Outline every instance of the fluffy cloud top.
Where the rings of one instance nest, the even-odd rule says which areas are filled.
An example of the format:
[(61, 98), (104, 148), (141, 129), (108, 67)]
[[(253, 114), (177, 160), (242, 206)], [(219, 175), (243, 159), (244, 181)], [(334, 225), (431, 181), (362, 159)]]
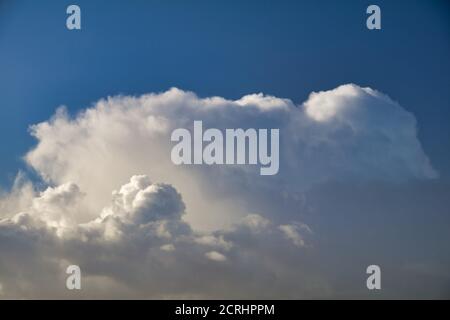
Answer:
[[(219, 97), (199, 98), (194, 93), (173, 89), (163, 93), (131, 97), (118, 96), (99, 101), (92, 107), (72, 118), (61, 108), (50, 121), (33, 126), (30, 131), (38, 140), (37, 146), (26, 155), (26, 162), (50, 183), (58, 185), (73, 180), (86, 193), (85, 204), (88, 208), (80, 218), (82, 222), (94, 218), (108, 200), (111, 188), (121, 183), (137, 172), (144, 172), (155, 180), (172, 184), (182, 195), (187, 207), (187, 220), (200, 228), (214, 228), (231, 224), (235, 218), (245, 216), (248, 211), (240, 209), (251, 199), (249, 192), (258, 197), (264, 193), (282, 197), (285, 192), (303, 191), (315, 184), (334, 179), (397, 181), (435, 178), (437, 174), (430, 164), (417, 138), (415, 117), (386, 96), (369, 88), (363, 88), (349, 84), (329, 91), (313, 93), (304, 104), (297, 106), (290, 100), (259, 94), (246, 96), (236, 101), (227, 100)], [(258, 166), (214, 166), (210, 167), (174, 166), (170, 160), (170, 133), (177, 128), (191, 128), (194, 120), (202, 120), (204, 128), (279, 128), (281, 133), (280, 150), (280, 173), (270, 179), (254, 176)], [(228, 201), (224, 195), (233, 194), (233, 200)], [(205, 206), (204, 196), (211, 205)]]

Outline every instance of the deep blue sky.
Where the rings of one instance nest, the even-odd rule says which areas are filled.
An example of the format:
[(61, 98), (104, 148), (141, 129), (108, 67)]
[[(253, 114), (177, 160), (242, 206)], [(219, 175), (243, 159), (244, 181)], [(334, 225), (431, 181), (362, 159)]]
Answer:
[[(217, 1), (171, 0), (149, 1), (78, 0), (70, 1), (0, 0), (0, 185), (9, 184), (19, 168), (25, 167), (20, 157), (36, 143), (27, 132), (28, 125), (48, 119), (59, 105), (66, 104), (71, 112), (88, 106), (102, 97), (119, 94), (137, 94), (165, 90), (173, 86), (194, 91), (201, 96), (218, 95), (228, 98), (238, 98), (245, 94), (260, 92), (288, 98), (297, 103), (303, 102), (311, 91), (331, 89), (341, 84), (351, 82), (381, 90), (417, 116), (421, 141), (434, 166), (446, 180), (450, 178), (450, 6), (448, 1), (316, 1)], [(66, 9), (69, 4), (78, 4), (82, 11), (82, 31), (70, 31), (65, 28)], [(382, 11), (382, 31), (370, 31), (365, 28), (366, 9), (369, 4), (378, 4)]]

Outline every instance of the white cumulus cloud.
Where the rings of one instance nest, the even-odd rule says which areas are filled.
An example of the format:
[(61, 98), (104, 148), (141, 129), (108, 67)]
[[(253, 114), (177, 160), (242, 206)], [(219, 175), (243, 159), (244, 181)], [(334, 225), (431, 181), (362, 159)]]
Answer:
[[(0, 281), (5, 297), (71, 297), (71, 293), (64, 289), (65, 265), (78, 264), (85, 275), (83, 297), (122, 297), (159, 298), (182, 297), (288, 298), (337, 296), (335, 288), (341, 286), (335, 275), (343, 260), (333, 260), (336, 252), (348, 255), (349, 245), (334, 250), (330, 246), (348, 239), (340, 233), (339, 224), (353, 216), (350, 228), (365, 227), (354, 213), (369, 209), (363, 206), (368, 203), (381, 214), (393, 216), (392, 202), (369, 198), (355, 186), (382, 186), (373, 194), (385, 196), (389, 186), (430, 181), (438, 176), (417, 138), (417, 127), (415, 117), (387, 96), (372, 89), (350, 84), (327, 91), (312, 93), (306, 102), (298, 105), (287, 99), (253, 93), (236, 100), (214, 97), (201, 98), (192, 93), (173, 88), (165, 92), (137, 96), (120, 96), (104, 98), (73, 117), (61, 107), (50, 120), (31, 126), (31, 133), (37, 140), (37, 145), (24, 156), (27, 165), (42, 178), (46, 186), (41, 190), (21, 174), (10, 192), (2, 195), (0, 201)], [(192, 128), (194, 120), (202, 120), (204, 128), (280, 128), (280, 173), (274, 176), (260, 176), (257, 166), (176, 166), (170, 162), (170, 133), (178, 127)], [(360, 256), (364, 256), (366, 248), (353, 248)], [(411, 197), (400, 195), (397, 201), (410, 201)]]

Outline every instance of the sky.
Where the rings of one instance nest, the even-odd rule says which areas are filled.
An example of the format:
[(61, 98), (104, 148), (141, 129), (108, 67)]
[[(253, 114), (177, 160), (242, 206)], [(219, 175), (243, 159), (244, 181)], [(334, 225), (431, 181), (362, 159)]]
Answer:
[[(0, 1), (0, 177), (1, 195), (0, 252), (11, 260), (0, 262), (0, 297), (73, 297), (57, 285), (44, 287), (45, 280), (65, 277), (61, 267), (76, 261), (91, 279), (86, 297), (157, 297), (255, 297), (320, 298), (327, 297), (448, 298), (450, 294), (449, 257), (450, 125), (450, 4), (446, 1), (375, 1), (382, 11), (382, 30), (366, 29), (368, 1), (121, 1)], [(206, 168), (174, 169), (169, 162), (167, 131), (201, 117), (210, 127), (253, 126), (257, 128), (281, 128), (281, 174), (270, 178), (257, 177), (252, 169)], [(387, 290), (371, 296), (364, 287), (365, 267), (374, 261), (387, 269)], [(74, 2), (82, 8), (82, 30), (66, 29), (66, 7)], [(204, 279), (220, 279), (204, 285), (187, 279), (194, 270), (203, 270)], [(35, 271), (22, 267), (20, 277), (13, 272), (26, 260), (36, 267)], [(156, 282), (141, 282), (125, 272), (145, 275)], [(241, 279), (258, 266), (262, 267), (248, 283)], [(323, 110), (331, 110), (331, 117), (323, 123), (318, 115)], [(149, 265), (154, 268), (148, 274), (138, 268)], [(94, 260), (99, 251), (104, 253), (104, 259)], [(208, 97), (221, 97), (216, 105)], [(271, 290), (259, 286), (266, 280)], [(33, 231), (22, 233), (21, 225)], [(24, 282), (15, 288), (18, 277)]]
[(5, 119), (0, 131), (2, 150), (0, 180), (5, 187), (12, 182), (18, 168), (23, 166), (21, 156), (34, 142), (27, 132), (29, 125), (45, 120), (61, 105), (66, 105), (71, 112), (76, 112), (105, 96), (121, 94), (135, 95), (150, 92), (159, 92), (174, 87), (195, 91), (199, 96), (220, 95), (234, 100), (248, 93), (262, 92), (291, 99), (298, 103), (303, 102), (311, 91), (331, 89), (342, 83), (356, 83), (363, 86), (370, 86), (388, 94), (420, 119), (419, 136), (433, 163), (446, 178), (450, 177), (450, 130), (447, 122), (450, 102), (449, 27), (449, 9), (447, 1), (381, 1), (383, 30), (379, 32), (369, 32), (365, 25), (367, 1), (230, 1), (135, 1), (133, 5), (123, 5), (122, 1), (79, 1), (83, 16), (82, 32), (70, 32), (65, 28), (66, 10), (71, 1), (44, 1), (38, 5), (31, 1), (3, 1), (0, 8), (0, 87), (2, 98), (0, 119)]

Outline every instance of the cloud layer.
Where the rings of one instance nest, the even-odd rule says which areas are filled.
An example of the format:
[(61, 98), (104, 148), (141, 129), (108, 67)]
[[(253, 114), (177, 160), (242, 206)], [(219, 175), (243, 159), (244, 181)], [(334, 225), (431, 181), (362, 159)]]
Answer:
[[(374, 90), (350, 84), (328, 91), (312, 93), (306, 102), (297, 106), (291, 100), (257, 94), (249, 95), (235, 101), (219, 97), (199, 98), (193, 93), (173, 88), (166, 92), (135, 97), (125, 96), (109, 97), (72, 117), (61, 107), (49, 121), (32, 126), (30, 131), (39, 143), (25, 157), (27, 164), (37, 172), (47, 186), (41, 191), (20, 175), (12, 189), (0, 202), (0, 273), (1, 295), (8, 297), (137, 297), (143, 298), (212, 297), (283, 298), (361, 296), (361, 274), (356, 270), (343, 287), (341, 282), (357, 263), (363, 272), (370, 257), (363, 245), (376, 243), (367, 233), (360, 236), (361, 246), (350, 247), (341, 227), (343, 221), (349, 221), (346, 231), (362, 230), (366, 227), (355, 214), (371, 219), (373, 212), (363, 207), (371, 204), (379, 206), (379, 215), (373, 222), (374, 231), (387, 228), (382, 219), (396, 213), (390, 206), (380, 205), (387, 196), (385, 191), (392, 187), (430, 184), (438, 175), (431, 165), (418, 140), (415, 117), (387, 96)], [(191, 128), (195, 120), (202, 120), (204, 128), (280, 128), (280, 173), (275, 176), (260, 176), (258, 166), (174, 166), (170, 160), (170, 133), (177, 128)], [(80, 265), (83, 273), (83, 290), (76, 294), (65, 289), (65, 267), (70, 264)], [(391, 250), (380, 253), (376, 245), (371, 256), (389, 265)], [(411, 202), (404, 191), (396, 198), (401, 209), (410, 208)], [(425, 261), (425, 269), (445, 265), (447, 256), (438, 261)], [(429, 291), (436, 296), (444, 295), (448, 279), (444, 277), (444, 289), (437, 290), (433, 282)], [(394, 296), (406, 293), (400, 285), (387, 294)], [(440, 212), (448, 204), (440, 197), (435, 208)], [(405, 263), (424, 261), (413, 255), (405, 258)], [(402, 274), (404, 266), (394, 263), (395, 274)], [(377, 199), (366, 197), (369, 188), (374, 188)], [(417, 276), (417, 269), (406, 268), (405, 273)], [(350, 260), (346, 263), (338, 262), (334, 254)], [(330, 248), (330, 243), (345, 245), (338, 249)], [(323, 199), (332, 209), (315, 199)], [(381, 247), (386, 242), (378, 238)]]

